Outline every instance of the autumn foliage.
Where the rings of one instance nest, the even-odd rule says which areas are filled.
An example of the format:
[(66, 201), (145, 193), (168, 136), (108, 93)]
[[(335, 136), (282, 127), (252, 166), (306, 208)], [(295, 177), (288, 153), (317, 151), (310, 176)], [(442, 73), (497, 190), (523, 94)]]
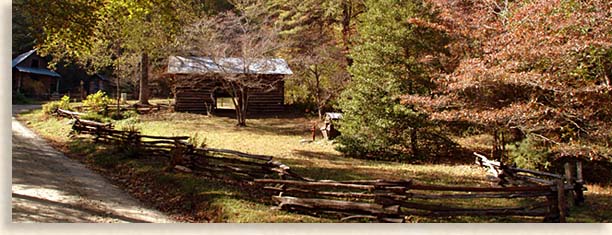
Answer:
[[(431, 0), (438, 10), (445, 29), (454, 39), (449, 48), (452, 52), (444, 64), (449, 71), (441, 71), (435, 82), (437, 89), (428, 96), (404, 95), (402, 102), (428, 114), (430, 119), (453, 125), (462, 124), (480, 128), (495, 135), (494, 155), (498, 157), (523, 158), (528, 157), (544, 159), (538, 164), (541, 168), (548, 162), (567, 157), (610, 162), (612, 153), (612, 93), (610, 78), (612, 74), (612, 3), (606, 0), (589, 0), (585, 1), (563, 0), (515, 1)], [(525, 148), (532, 148), (533, 156), (521, 154)]]

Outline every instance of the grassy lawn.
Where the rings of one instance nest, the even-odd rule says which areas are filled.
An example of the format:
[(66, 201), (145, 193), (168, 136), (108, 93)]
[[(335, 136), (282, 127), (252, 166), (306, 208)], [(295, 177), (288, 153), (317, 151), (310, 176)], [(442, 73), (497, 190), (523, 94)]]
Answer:
[[(161, 112), (114, 122), (118, 129), (136, 126), (143, 134), (167, 136), (181, 135), (205, 137), (207, 147), (231, 149), (256, 154), (269, 155), (288, 165), (297, 173), (310, 178), (339, 180), (362, 179), (411, 179), (426, 183), (455, 185), (490, 186), (484, 170), (471, 163), (450, 165), (432, 164), (410, 164), (346, 158), (336, 151), (332, 143), (320, 140), (303, 144), (301, 140), (310, 138), (311, 119), (300, 117), (247, 119), (248, 127), (240, 128), (235, 126), (235, 120), (227, 117), (210, 117), (194, 114)], [(205, 178), (199, 178), (189, 175), (163, 172), (161, 163), (120, 157), (116, 147), (94, 145), (86, 139), (69, 137), (70, 127), (69, 120), (45, 116), (39, 110), (19, 116), (20, 121), (29, 122), (30, 127), (64, 151), (102, 173), (136, 197), (184, 221), (205, 222), (338, 222), (334, 219), (273, 210), (264, 193), (248, 185), (233, 185)], [(568, 220), (572, 222), (612, 222), (612, 186), (587, 185), (589, 191), (585, 193), (587, 204), (573, 209)], [(410, 217), (409, 222), (539, 222), (540, 218), (516, 217), (501, 218), (471, 217), (438, 218)], [(519, 206), (527, 200), (513, 200), (487, 199), (477, 201), (451, 202), (456, 205)]]

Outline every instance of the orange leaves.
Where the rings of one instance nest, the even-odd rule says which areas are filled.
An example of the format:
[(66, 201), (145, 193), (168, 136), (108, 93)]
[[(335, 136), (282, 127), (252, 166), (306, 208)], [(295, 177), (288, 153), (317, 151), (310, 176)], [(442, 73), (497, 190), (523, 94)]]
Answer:
[(443, 25), (427, 21), (417, 17), (412, 17), (407, 20), (408, 23), (420, 27), (427, 28), (435, 30), (444, 32), (448, 32), (449, 30)]
[(465, 108), (454, 110), (448, 110), (432, 114), (433, 119), (448, 121), (461, 121), (474, 122), (491, 125), (512, 126), (522, 123), (526, 121), (535, 119), (545, 111), (532, 103), (518, 103), (516, 104), (512, 104), (507, 107), (496, 109)]
[[(561, 143), (564, 147), (556, 146), (554, 152), (581, 155), (610, 155), (610, 151), (594, 151), (602, 146), (609, 149), (612, 143), (612, 95), (607, 84), (611, 73), (602, 71), (612, 71), (612, 59), (608, 59), (612, 46), (612, 4), (607, 0), (568, 1), (563, 0), (511, 1), (507, 8), (497, 1), (454, 0), (430, 0), (441, 13), (441, 24), (455, 39), (448, 48), (455, 58), (459, 58), (454, 69), (438, 76), (442, 78), (435, 81), (437, 88), (430, 97), (422, 97), (406, 95), (402, 97), (402, 103), (427, 112), (432, 119), (448, 121), (461, 121), (489, 127), (516, 126), (527, 132), (533, 132)], [(408, 22), (418, 25), (427, 25), (418, 19), (412, 19)], [(581, 76), (572, 75), (576, 71), (580, 72)]]

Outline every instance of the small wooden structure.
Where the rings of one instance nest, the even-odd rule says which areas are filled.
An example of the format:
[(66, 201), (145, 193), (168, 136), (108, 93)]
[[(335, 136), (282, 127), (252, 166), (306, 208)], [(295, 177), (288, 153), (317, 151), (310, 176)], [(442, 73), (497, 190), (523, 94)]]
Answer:
[(342, 118), (342, 113), (327, 112), (325, 115), (325, 119), (324, 126), (320, 128), (321, 131), (323, 135), (326, 140), (332, 140), (338, 136), (340, 135), (340, 133), (334, 125), (335, 124), (333, 123)]
[(182, 112), (205, 113), (214, 112), (221, 109), (233, 109), (232, 95), (222, 86), (221, 79), (225, 76), (233, 76), (243, 74), (255, 75), (255, 79), (262, 81), (264, 88), (247, 88), (247, 113), (256, 113), (261, 114), (282, 112), (284, 108), (284, 77), (293, 73), (283, 59), (258, 59), (248, 60), (241, 58), (222, 58), (214, 60), (206, 57), (192, 57), (170, 56), (168, 65), (167, 74), (172, 76), (175, 81), (174, 89), (175, 111)]
[(54, 93), (57, 94), (59, 89), (61, 76), (57, 73), (48, 69), (47, 68), (47, 61), (43, 58), (36, 54), (36, 50), (31, 50), (19, 55), (12, 60), (12, 87), (13, 93), (22, 93), (29, 97), (41, 99), (49, 99)]
[(96, 73), (88, 78), (88, 87), (87, 94), (93, 94), (99, 91), (102, 91), (109, 95), (114, 93), (115, 91), (116, 93), (116, 84), (107, 77), (103, 75)]

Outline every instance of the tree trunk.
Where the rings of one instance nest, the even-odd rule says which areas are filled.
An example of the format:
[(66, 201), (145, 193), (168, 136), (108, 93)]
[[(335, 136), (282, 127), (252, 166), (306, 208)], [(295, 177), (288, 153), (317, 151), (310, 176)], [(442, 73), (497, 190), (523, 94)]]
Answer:
[(353, 60), (349, 55), (349, 49), (350, 51), (349, 43), (350, 45), (349, 39), (351, 38), (350, 31), (350, 26), (352, 11), (352, 5), (350, 0), (343, 0), (342, 4), (343, 9), (342, 13), (343, 17), (342, 18), (342, 38), (348, 67), (349, 67), (353, 64)]
[(138, 103), (142, 105), (149, 105), (149, 96), (148, 75), (148, 65), (149, 61), (147, 52), (143, 52), (141, 56), (141, 71), (140, 84), (139, 95), (139, 99)]
[(411, 147), (413, 155), (414, 156), (418, 157), (419, 155), (418, 143), (417, 134), (417, 130), (416, 128), (412, 128), (410, 135), (410, 139)]
[(234, 97), (233, 101), (235, 106), (236, 117), (237, 121), (238, 121), (237, 126), (241, 127), (245, 127), (246, 125), (246, 115), (247, 105), (246, 94), (247, 96), (245, 89), (242, 87), (238, 87), (235, 85), (231, 85), (233, 91)]
[(117, 109), (116, 114), (118, 118), (120, 114), (120, 98), (121, 100), (120, 93), (120, 88), (119, 83), (120, 85), (120, 80), (119, 76), (117, 76), (116, 81), (116, 93), (117, 105)]
[(241, 111), (242, 115), (240, 116), (241, 118), (239, 124), (239, 126), (243, 127), (246, 126), (246, 121), (247, 109), (248, 99), (247, 94), (248, 96), (246, 89), (241, 89)]
[(322, 104), (321, 93), (320, 76), (317, 65), (315, 65), (315, 69), (314, 73), (315, 79), (316, 99), (318, 115), (319, 120), (322, 120), (322, 111), (321, 109), (323, 105)]

